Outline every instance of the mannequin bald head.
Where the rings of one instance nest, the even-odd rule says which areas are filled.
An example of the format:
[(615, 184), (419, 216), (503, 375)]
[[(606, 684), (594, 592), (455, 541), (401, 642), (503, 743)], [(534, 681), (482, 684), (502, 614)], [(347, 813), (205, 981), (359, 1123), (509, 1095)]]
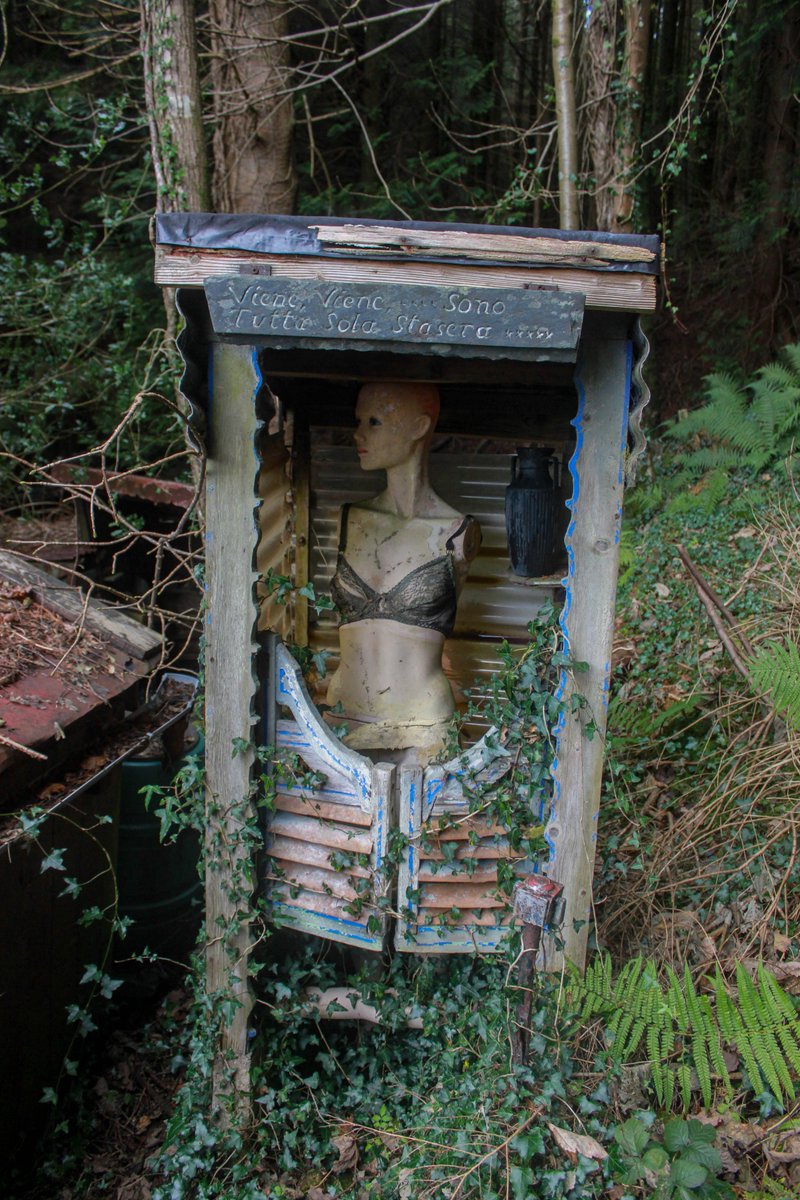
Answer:
[(355, 440), (362, 466), (366, 470), (391, 467), (428, 448), (440, 410), (439, 391), (434, 385), (402, 382), (379, 382), (365, 385), (360, 389), (356, 406), (357, 426)]

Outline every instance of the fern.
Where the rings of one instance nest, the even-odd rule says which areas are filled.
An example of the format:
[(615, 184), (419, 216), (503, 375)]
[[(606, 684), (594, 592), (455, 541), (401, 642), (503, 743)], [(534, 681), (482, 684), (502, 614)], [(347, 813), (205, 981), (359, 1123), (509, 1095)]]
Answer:
[(770, 1090), (779, 1102), (793, 1101), (797, 1095), (796, 1075), (800, 1075), (800, 1024), (791, 1001), (771, 975), (760, 966), (755, 983), (739, 963), (736, 976), (738, 1003), (733, 1001), (718, 967), (710, 981), (712, 993), (699, 992), (687, 965), (682, 978), (667, 967), (665, 986), (660, 985), (654, 963), (640, 958), (629, 960), (614, 980), (609, 956), (601, 956), (590, 965), (583, 979), (573, 973), (569, 986), (570, 998), (579, 1021), (598, 1016), (604, 1019), (612, 1058), (624, 1062), (643, 1052), (647, 1055), (658, 1105), (669, 1110), (677, 1092), (684, 1110), (689, 1110), (694, 1078), (705, 1106), (711, 1107), (715, 1087), (730, 1100), (734, 1090), (722, 1050), (728, 1044), (739, 1056), (751, 1089), (757, 1093)]
[[(726, 481), (731, 471), (741, 467), (757, 471), (783, 462), (791, 452), (800, 432), (800, 344), (784, 347), (778, 360), (759, 369), (747, 385), (723, 372), (706, 377), (706, 403), (665, 429), (666, 436), (678, 442), (686, 443), (702, 437), (707, 443), (679, 453), (680, 474), (672, 482), (677, 494), (671, 504), (677, 512), (706, 504), (709, 511), (718, 501), (721, 478)], [(680, 491), (683, 473), (695, 478), (705, 473), (703, 484), (692, 492)]]
[(800, 651), (795, 643), (786, 641), (769, 643), (760, 649), (749, 661), (748, 666), (756, 686), (761, 692), (770, 692), (775, 709), (785, 715), (787, 722), (795, 729), (800, 731)]

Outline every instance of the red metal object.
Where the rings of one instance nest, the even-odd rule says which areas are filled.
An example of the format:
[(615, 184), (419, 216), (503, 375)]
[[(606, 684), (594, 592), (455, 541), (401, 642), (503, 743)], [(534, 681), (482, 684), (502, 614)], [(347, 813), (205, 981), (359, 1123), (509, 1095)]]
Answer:
[(77, 685), (71, 672), (58, 673), (42, 670), (24, 676), (0, 689), (0, 731), (6, 738), (45, 756), (45, 760), (26, 756), (22, 751), (0, 744), (1, 809), (14, 809), (23, 798), (20, 791), (70, 758), (106, 726), (122, 718), (126, 707), (130, 707), (141, 682), (152, 670), (150, 666), (108, 645), (103, 666), (86, 671)]
[(554, 880), (539, 876), (530, 876), (515, 885), (513, 898), (515, 917), (521, 928), (521, 948), (519, 962), (518, 984), (520, 995), (515, 1016), (515, 1027), (512, 1037), (512, 1060), (517, 1066), (527, 1062), (530, 1034), (530, 1022), (532, 1002), (532, 985), (535, 962), (543, 929), (553, 921), (563, 892), (563, 886)]

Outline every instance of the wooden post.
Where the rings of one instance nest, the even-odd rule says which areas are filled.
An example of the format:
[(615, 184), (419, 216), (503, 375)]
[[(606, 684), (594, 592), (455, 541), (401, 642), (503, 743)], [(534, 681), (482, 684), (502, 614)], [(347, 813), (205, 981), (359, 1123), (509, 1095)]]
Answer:
[[(577, 446), (569, 467), (574, 481), (570, 523), (566, 538), (568, 557), (567, 595), (562, 621), (572, 659), (588, 663), (588, 670), (561, 681), (561, 692), (568, 705), (572, 691), (586, 698), (590, 712), (565, 713), (557, 732), (557, 759), (554, 767), (555, 797), (545, 833), (551, 850), (545, 873), (563, 884), (566, 910), (562, 931), (565, 958), (584, 967), (592, 902), (592, 882), (601, 787), (619, 548), (631, 365), (631, 349), (625, 317), (590, 313), (585, 320), (576, 376), (580, 406), (573, 424), (577, 431)], [(547, 969), (559, 969), (562, 959), (550, 944), (546, 958)], [(583, 729), (591, 718), (597, 731), (591, 740)]]
[[(256, 683), (254, 665), (256, 618), (254, 558), (257, 536), (256, 394), (261, 383), (254, 348), (245, 345), (215, 344), (212, 349), (212, 406), (206, 500), (207, 538), (206, 709), (206, 962), (208, 994), (216, 1000), (225, 999), (219, 1031), (213, 1083), (215, 1109), (223, 1121), (234, 1112), (245, 1118), (249, 1112), (250, 1070), (247, 1030), (252, 1003), (248, 983), (248, 966), (252, 935), (246, 916), (250, 899), (241, 889), (253, 886), (253, 849), (242, 832), (248, 818), (253, 755), (252, 748)], [(236, 738), (249, 747), (235, 754)]]

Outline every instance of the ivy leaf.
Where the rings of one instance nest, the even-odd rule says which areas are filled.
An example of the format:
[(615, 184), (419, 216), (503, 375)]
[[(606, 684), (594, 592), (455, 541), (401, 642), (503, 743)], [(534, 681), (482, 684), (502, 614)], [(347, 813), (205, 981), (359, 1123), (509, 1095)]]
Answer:
[(23, 833), (31, 837), (37, 836), (45, 819), (46, 815), (41, 809), (33, 808), (26, 813), (21, 813), (19, 817), (20, 826)]
[(513, 1200), (528, 1200), (531, 1195), (534, 1181), (534, 1175), (533, 1171), (530, 1167), (512, 1166), (510, 1173), (510, 1178)]
[(63, 859), (64, 852), (64, 848), (54, 848), (42, 861), (39, 872), (43, 873), (48, 870), (55, 870), (62, 871), (66, 869)]

